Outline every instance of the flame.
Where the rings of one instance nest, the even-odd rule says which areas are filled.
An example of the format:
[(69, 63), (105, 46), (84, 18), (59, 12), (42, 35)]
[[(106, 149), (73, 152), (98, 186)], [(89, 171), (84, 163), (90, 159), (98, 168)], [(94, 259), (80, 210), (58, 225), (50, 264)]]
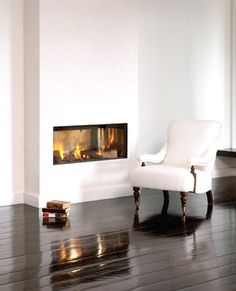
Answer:
[(62, 161), (64, 158), (64, 151), (63, 144), (61, 143), (56, 143), (55, 145), (54, 143), (53, 149), (54, 151), (58, 151), (61, 159)]
[(97, 257), (100, 257), (103, 253), (104, 252), (103, 249), (102, 239), (100, 234), (98, 232), (97, 237), (98, 246), (97, 253)]
[(79, 145), (78, 143), (75, 147), (74, 155), (76, 159), (82, 158), (81, 157), (81, 150)]
[(67, 256), (64, 242), (62, 240), (60, 243), (60, 261), (63, 261), (67, 259)]
[(109, 132), (109, 144), (112, 145), (115, 141), (115, 131), (112, 127)]
[(82, 252), (80, 246), (81, 245), (77, 245), (75, 239), (71, 238), (72, 239), (69, 239), (70, 248), (69, 249), (69, 255), (68, 259), (71, 261), (78, 259), (82, 256)]
[(105, 149), (106, 149), (105, 144), (101, 144), (101, 145), (97, 152), (98, 155), (102, 155), (104, 153)]

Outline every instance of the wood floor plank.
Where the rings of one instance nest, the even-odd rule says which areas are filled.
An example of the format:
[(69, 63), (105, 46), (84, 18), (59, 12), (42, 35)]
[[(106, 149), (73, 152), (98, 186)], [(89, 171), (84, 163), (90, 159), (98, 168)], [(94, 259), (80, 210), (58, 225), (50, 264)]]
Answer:
[[(102, 291), (107, 290), (190, 290), (236, 290), (236, 194), (232, 185), (236, 184), (236, 179), (231, 179), (229, 188), (221, 178), (215, 185), (215, 204), (212, 213), (207, 207), (206, 202), (201, 195), (190, 195), (187, 205), (187, 218), (183, 220), (179, 198), (176, 192), (170, 196), (170, 205), (167, 214), (162, 212), (163, 193), (143, 190), (139, 216), (135, 215), (132, 197), (128, 197), (71, 205), (70, 224), (67, 228), (55, 228), (42, 225), (41, 210), (25, 205), (6, 206), (0, 208), (0, 290), (92, 290)], [(224, 191), (228, 192), (225, 200), (224, 195)]]

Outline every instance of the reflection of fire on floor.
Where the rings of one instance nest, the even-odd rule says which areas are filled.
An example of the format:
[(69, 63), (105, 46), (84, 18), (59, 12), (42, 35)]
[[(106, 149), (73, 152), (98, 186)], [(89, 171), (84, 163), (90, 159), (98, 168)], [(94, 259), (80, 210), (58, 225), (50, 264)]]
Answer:
[(51, 282), (55, 288), (59, 287), (61, 288), (101, 279), (105, 277), (116, 276), (121, 275), (125, 273), (129, 273), (129, 260), (127, 256), (129, 245), (129, 237), (128, 232), (124, 231), (119, 232), (115, 232), (99, 234), (84, 237), (74, 238), (66, 240), (62, 240), (54, 243), (52, 251), (52, 260), (50, 268), (50, 272), (52, 273)]

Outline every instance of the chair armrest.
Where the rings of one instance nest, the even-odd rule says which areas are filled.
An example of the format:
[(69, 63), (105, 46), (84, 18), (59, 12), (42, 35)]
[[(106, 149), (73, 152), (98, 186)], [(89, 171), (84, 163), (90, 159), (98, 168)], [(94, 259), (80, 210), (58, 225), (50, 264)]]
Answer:
[(158, 163), (159, 163), (164, 160), (165, 157), (167, 152), (167, 143), (165, 143), (163, 147), (162, 147), (158, 153), (154, 154), (144, 154), (139, 157), (139, 161), (143, 162)]
[(214, 142), (205, 152), (203, 155), (197, 157), (193, 157), (189, 159), (189, 162), (190, 166), (201, 166), (206, 167), (212, 159), (213, 158), (215, 157), (217, 149), (217, 142)]

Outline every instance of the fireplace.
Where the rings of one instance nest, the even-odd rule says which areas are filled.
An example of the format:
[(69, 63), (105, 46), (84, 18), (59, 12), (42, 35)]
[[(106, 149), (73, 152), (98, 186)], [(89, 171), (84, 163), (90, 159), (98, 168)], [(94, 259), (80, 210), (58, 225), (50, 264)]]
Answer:
[(110, 124), (90, 125), (68, 126), (53, 127), (53, 164), (55, 165), (81, 162), (96, 161), (127, 158), (127, 123), (120, 124)]

